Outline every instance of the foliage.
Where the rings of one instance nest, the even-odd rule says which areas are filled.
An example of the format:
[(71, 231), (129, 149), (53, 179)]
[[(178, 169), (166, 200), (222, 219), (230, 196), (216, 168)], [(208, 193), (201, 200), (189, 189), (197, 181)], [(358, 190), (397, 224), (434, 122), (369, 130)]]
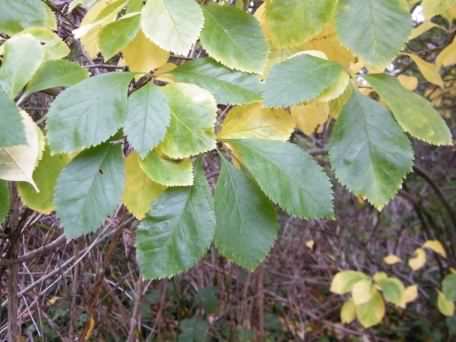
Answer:
[[(334, 219), (332, 175), (351, 192), (381, 210), (392, 200), (415, 165), (411, 137), (435, 145), (452, 145), (453, 137), (443, 118), (423, 97), (410, 91), (386, 68), (405, 47), (413, 30), (409, 4), (401, 0), (265, 1), (253, 15), (237, 6), (206, 1), (184, 0), (101, 0), (89, 7), (80, 27), (72, 32), (87, 56), (111, 61), (115, 71), (102, 73), (75, 60), (67, 44), (56, 35), (56, 17), (45, 2), (20, 0), (0, 3), (0, 32), (7, 36), (1, 47), (0, 93), (0, 220), (4, 218), (11, 203), (8, 182), (17, 182), (22, 204), (45, 215), (55, 210), (67, 237), (74, 239), (95, 231), (123, 205), (139, 220), (136, 237), (138, 264), (144, 276), (151, 279), (172, 277), (196, 265), (213, 243), (224, 257), (252, 271), (265, 259), (279, 234), (278, 208), (295, 217), (306, 219)], [(351, 322), (355, 316), (365, 328), (379, 323), (385, 315), (385, 301), (403, 308), (413, 298), (399, 279), (378, 273), (371, 277), (361, 273), (343, 272), (336, 275), (331, 291), (352, 296), (342, 309), (342, 321)], [(294, 131), (310, 135), (320, 127), (334, 122), (328, 151), (331, 170), (324, 170), (309, 152), (288, 140)], [(439, 69), (454, 63), (454, 42), (431, 64), (409, 53), (427, 81), (442, 86)], [(22, 102), (33, 94), (64, 88), (54, 99), (47, 115), (37, 121), (21, 109)], [(207, 182), (202, 161), (217, 149), (222, 169), (213, 195)], [(428, 21), (437, 14), (454, 20), (455, 3), (441, 0), (438, 6), (422, 2)], [(438, 296), (439, 308), (448, 315), (454, 300), (454, 280), (450, 275)], [(408, 265), (417, 271), (426, 263), (426, 248), (444, 256), (444, 249), (433, 241), (418, 249)], [(202, 59), (195, 55), (196, 46), (206, 51)], [(368, 88), (379, 96), (369, 96)]]

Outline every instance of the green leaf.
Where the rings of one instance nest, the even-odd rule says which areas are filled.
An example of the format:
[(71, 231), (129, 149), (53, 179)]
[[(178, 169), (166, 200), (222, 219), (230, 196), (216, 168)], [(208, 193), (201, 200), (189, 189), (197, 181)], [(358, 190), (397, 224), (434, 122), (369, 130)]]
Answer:
[(216, 120), (216, 114), (217, 108), (215, 99), (208, 91), (191, 84), (181, 83), (176, 83), (164, 87), (163, 90), (168, 100), (171, 111), (171, 123), (161, 147), (162, 152), (168, 156), (175, 159), (180, 159), (185, 158), (212, 150), (216, 147), (214, 128)]
[(303, 102), (312, 100), (320, 96), (334, 84), (344, 72), (342, 67), (338, 64), (324, 59), (305, 54), (298, 54), (280, 63), (273, 66), (265, 84), (264, 97), (265, 104), (270, 107), (279, 107), (292, 106)]
[(140, 161), (140, 166), (149, 178), (156, 183), (166, 186), (191, 186), (193, 183), (193, 167), (191, 159), (173, 160), (169, 159), (155, 151), (149, 153), (145, 159)]
[(356, 307), (356, 315), (358, 320), (364, 328), (369, 328), (378, 324), (382, 321), (385, 314), (385, 304), (382, 297), (376, 289), (370, 301), (364, 304), (358, 305)]
[(193, 0), (149, 0), (144, 7), (141, 14), (141, 23), (142, 29), (147, 37), (159, 46), (164, 49), (178, 54), (185, 55), (189, 52), (192, 46), (196, 42), (203, 27), (204, 21), (204, 17), (201, 9), (197, 3)]
[(3, 63), (0, 68), (0, 88), (12, 99), (16, 97), (30, 80), (38, 69), (44, 59), (44, 50), (39, 41), (30, 35), (19, 35), (8, 40), (4, 45), (4, 56)]
[(10, 208), (10, 197), (9, 192), (8, 185), (5, 181), (0, 181), (0, 224), (2, 224), (6, 218), (9, 212)]
[(16, 145), (26, 144), (26, 138), (21, 116), (17, 108), (15, 103), (9, 99), (5, 93), (0, 89), (0, 122), (3, 124), (0, 124), (0, 147), (8, 147)]
[(26, 88), (26, 92), (30, 94), (31, 93), (37, 92), (48, 89), (60, 87), (69, 87), (78, 83), (88, 78), (89, 74), (87, 70), (83, 68), (78, 64), (65, 60), (52, 60), (54, 61), (49, 61), (42, 64), (35, 74)]
[(176, 81), (181, 82), (193, 83), (209, 91), (215, 96), (217, 103), (227, 105), (232, 105), (249, 104), (255, 102), (261, 101), (262, 97), (262, 85), (257, 76), (229, 69), (213, 60), (209, 58), (200, 58), (179, 66), (170, 73), (174, 77)]
[(211, 57), (229, 67), (235, 69), (242, 71), (256, 73), (261, 73), (267, 57), (268, 50), (266, 41), (258, 21), (251, 15), (237, 8), (228, 6), (221, 6), (213, 4), (203, 7), (205, 22), (203, 30), (201, 33), (201, 44)]
[(381, 290), (386, 301), (398, 305), (400, 305), (405, 294), (405, 288), (401, 281), (396, 278), (389, 277), (377, 280), (377, 283)]
[(140, 166), (140, 156), (134, 152), (129, 154), (125, 161), (125, 190), (123, 196), (123, 203), (134, 216), (139, 219), (143, 219), (146, 213), (148, 212), (152, 202), (155, 201), (166, 188), (159, 184), (155, 183), (145, 174)]
[(180, 322), (179, 327), (181, 334), (177, 337), (177, 342), (204, 342), (208, 341), (208, 337), (209, 325), (207, 321), (201, 319), (193, 318), (191, 319), (186, 319)]
[(54, 199), (57, 215), (63, 225), (65, 234), (69, 238), (76, 238), (80, 236), (97, 230), (103, 223), (108, 216), (113, 214), (121, 201), (124, 185), (124, 169), (121, 146), (107, 143), (82, 152), (63, 170), (58, 179)]
[(164, 139), (168, 127), (171, 119), (170, 108), (166, 98), (160, 89), (156, 86), (149, 84), (134, 92), (130, 97), (128, 101), (128, 112), (124, 127), (124, 129), (129, 141), (135, 149), (143, 158)]
[(280, 48), (285, 48), (299, 46), (318, 34), (323, 30), (325, 24), (333, 18), (335, 12), (337, 1), (331, 0), (308, 1), (298, 0), (277, 1), (269, 0), (266, 3), (266, 22), (270, 31), (273, 46)]
[(352, 291), (354, 285), (360, 281), (368, 279), (367, 275), (361, 272), (353, 271), (341, 271), (336, 274), (333, 279), (331, 285), (330, 291), (333, 293), (342, 295)]
[(271, 249), (277, 237), (280, 228), (277, 222), (277, 218), (273, 205), (261, 191), (254, 181), (245, 174), (235, 168), (228, 162), (222, 158), (221, 165), (221, 171), (218, 181), (215, 194), (215, 204), (217, 223), (215, 237), (215, 244), (220, 253), (232, 261), (249, 270), (253, 270), (264, 260)]
[(354, 92), (351, 98), (344, 108), (335, 125), (331, 136), (329, 152), (330, 160), (337, 177), (341, 183), (349, 188), (354, 194), (365, 197), (377, 208), (381, 209), (392, 199), (399, 189), (406, 175), (411, 171), (413, 164), (413, 150), (407, 137), (401, 130), (388, 111), (375, 101), (358, 93)]
[(257, 182), (265, 194), (274, 202), (290, 214), (302, 218), (311, 219), (334, 217), (332, 201), (333, 197), (330, 181), (319, 165), (306, 152), (296, 145), (279, 141), (250, 139), (232, 140), (227, 141), (235, 150), (241, 162)]
[(124, 123), (127, 112), (127, 99), (128, 85), (132, 77), (131, 73), (109, 73), (89, 78), (65, 90), (57, 97), (50, 107), (47, 123), (49, 144), (53, 153), (68, 152), (73, 152), (90, 146), (99, 144), (106, 140), (118, 130)]
[(455, 306), (453, 302), (446, 297), (444, 293), (438, 291), (437, 304), (439, 311), (444, 315), (448, 317), (454, 316), (455, 312)]
[(44, 61), (57, 60), (64, 58), (69, 55), (70, 49), (62, 39), (55, 33), (50, 29), (43, 27), (30, 27), (20, 33), (20, 36), (25, 35), (30, 35), (40, 41), (45, 53)]
[(452, 145), (452, 139), (451, 132), (443, 119), (430, 103), (420, 96), (404, 88), (394, 77), (383, 75), (368, 75), (365, 78), (374, 89), (381, 96), (383, 101), (388, 105), (399, 124), (404, 131), (421, 140), (436, 145)]
[(136, 15), (120, 19), (107, 25), (101, 30), (99, 38), (99, 45), (105, 60), (109, 60), (123, 49), (127, 47), (132, 40), (136, 37), (140, 29), (140, 15)]
[(353, 51), (369, 64), (374, 65), (386, 66), (399, 52), (407, 40), (412, 28), (411, 17), (407, 8), (403, 4), (402, 0), (340, 0), (338, 5), (337, 16), (337, 32), (339, 37), (344, 45)]
[(451, 273), (445, 277), (442, 283), (442, 288), (443, 292), (447, 298), (451, 301), (456, 301), (456, 273)]
[(65, 166), (69, 163), (70, 159), (68, 155), (62, 155), (52, 156), (48, 147), (44, 152), (43, 156), (33, 174), (33, 178), (40, 192), (36, 191), (33, 186), (27, 183), (21, 182), (17, 184), (18, 192), (24, 205), (38, 212), (45, 214), (50, 214), (54, 209), (54, 193), (58, 177)]
[(202, 167), (199, 163), (196, 168), (195, 183), (194, 187), (173, 188), (164, 192), (152, 206), (146, 217), (138, 226), (136, 238), (137, 258), (140, 269), (145, 278), (152, 279), (168, 278), (185, 271), (194, 266), (206, 253), (212, 243), (215, 227), (215, 217), (212, 196)]
[(55, 17), (52, 18), (53, 14), (44, 3), (42, 0), (2, 0), (0, 3), (0, 31), (11, 36), (19, 32), (28, 27), (37, 26), (46, 26), (52, 29), (55, 29)]

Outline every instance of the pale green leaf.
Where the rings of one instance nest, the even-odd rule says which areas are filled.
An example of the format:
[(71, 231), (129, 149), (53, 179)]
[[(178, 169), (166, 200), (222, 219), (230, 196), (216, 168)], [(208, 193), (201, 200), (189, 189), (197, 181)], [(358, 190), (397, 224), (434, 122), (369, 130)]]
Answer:
[(134, 92), (130, 97), (128, 101), (128, 114), (124, 126), (124, 130), (130, 142), (134, 148), (143, 158), (165, 138), (166, 131), (170, 124), (171, 117), (170, 110), (167, 99), (159, 88), (153, 85), (149, 84)]
[(209, 58), (201, 58), (181, 65), (169, 73), (179, 82), (186, 82), (195, 84), (211, 92), (215, 97), (218, 104), (233, 105), (247, 104), (260, 101), (262, 98), (262, 85), (259, 80), (258, 76), (229, 69), (213, 60)]
[(78, 64), (65, 60), (56, 60), (52, 61), (49, 61), (42, 64), (33, 77), (26, 88), (26, 92), (30, 94), (31, 93), (37, 92), (48, 89), (60, 87), (70, 87), (88, 78), (89, 74), (87, 70), (83, 68)]
[(323, 30), (325, 24), (333, 18), (335, 12), (337, 1), (331, 0), (308, 1), (298, 0), (276, 1), (278, 0), (266, 0), (266, 21), (271, 33), (271, 38), (273, 46), (280, 48), (287, 48), (301, 45), (318, 34)]
[(282, 107), (295, 105), (306, 101), (310, 101), (320, 96), (334, 84), (344, 72), (340, 65), (324, 59), (305, 54), (299, 54), (290, 58), (279, 64), (274, 65), (266, 80), (264, 94), (264, 101), (267, 106), (272, 107)]
[(358, 320), (364, 328), (369, 328), (378, 324), (383, 320), (385, 313), (385, 304), (382, 297), (378, 291), (374, 289), (374, 293), (370, 301), (364, 304), (358, 305), (356, 307), (356, 315)]
[(25, 134), (27, 144), (0, 148), (0, 179), (11, 181), (22, 181), (30, 183), (37, 189), (33, 179), (33, 172), (42, 154), (43, 147), (43, 137), (39, 127), (34, 122), (32, 118), (25, 112), (21, 112), (23, 124), (24, 124)]
[(140, 161), (140, 166), (149, 178), (156, 183), (166, 186), (191, 186), (193, 183), (193, 167), (191, 159), (173, 160), (169, 159), (155, 151), (149, 153), (145, 159)]
[(171, 111), (171, 123), (164, 140), (160, 146), (163, 153), (172, 158), (177, 159), (185, 158), (212, 150), (216, 147), (214, 128), (216, 120), (216, 113), (217, 109), (216, 102), (212, 95), (206, 90), (192, 84), (180, 83), (175, 83), (164, 87), (163, 90), (168, 100)]
[(55, 18), (49, 16), (54, 14), (48, 11), (48, 9), (44, 2), (40, 0), (2, 0), (0, 3), (0, 32), (10, 35), (17, 33), (28, 27), (37, 26), (46, 26), (52, 29), (55, 29)]
[(201, 44), (211, 57), (225, 65), (231, 68), (246, 72), (261, 73), (267, 57), (268, 49), (266, 41), (259, 24), (255, 17), (237, 8), (229, 6), (221, 6), (214, 4), (203, 7), (205, 22), (203, 30), (201, 33)]
[(268, 197), (291, 215), (306, 219), (329, 218), (334, 216), (332, 200), (333, 196), (330, 181), (319, 165), (306, 152), (296, 145), (279, 141), (252, 139), (232, 140), (227, 141), (234, 149), (241, 162), (257, 182), (261, 188)]
[(17, 186), (18, 192), (24, 205), (38, 212), (45, 214), (50, 214), (54, 209), (54, 195), (57, 179), (64, 167), (69, 163), (70, 159), (68, 155), (60, 155), (52, 156), (48, 148), (47, 148), (43, 154), (43, 158), (39, 161), (38, 165), (33, 174), (33, 178), (39, 191), (38, 193), (30, 184), (21, 182)]
[(373, 286), (372, 281), (371, 279), (362, 279), (353, 285), (352, 291), (352, 298), (355, 305), (359, 305), (364, 304), (370, 301), (375, 293), (375, 290)]
[(134, 152), (129, 154), (125, 161), (125, 188), (123, 196), (123, 203), (134, 216), (139, 219), (143, 219), (150, 208), (152, 202), (155, 201), (166, 188), (159, 184), (153, 182), (144, 172), (140, 166), (140, 156)]
[(443, 292), (447, 298), (451, 301), (456, 301), (456, 273), (451, 273), (445, 277), (442, 283), (442, 288)]
[(124, 123), (127, 113), (127, 99), (128, 85), (133, 75), (129, 73), (118, 73), (114, 72), (89, 78), (63, 91), (54, 101), (49, 110), (47, 123), (49, 144), (53, 153), (66, 152), (73, 152), (83, 148), (102, 143), (115, 133)]
[(363, 272), (352, 271), (348, 271), (342, 271), (337, 273), (332, 280), (330, 291), (333, 293), (342, 295), (352, 291), (354, 285), (360, 281), (368, 279), (368, 278)]
[(439, 291), (438, 290), (437, 304), (439, 311), (444, 315), (448, 317), (454, 316), (455, 312), (455, 304), (445, 296), (445, 294)]
[(109, 24), (101, 29), (99, 37), (99, 46), (106, 61), (110, 59), (128, 46), (131, 41), (136, 37), (140, 29), (140, 15), (136, 15), (120, 19)]
[(153, 203), (149, 212), (139, 226), (136, 235), (137, 258), (140, 269), (145, 278), (152, 279), (168, 278), (185, 271), (194, 266), (206, 253), (212, 243), (215, 227), (215, 216), (212, 196), (200, 162), (196, 168), (195, 185), (191, 187), (185, 187), (169, 189), (160, 196), (157, 201)]
[(124, 163), (120, 145), (112, 145), (107, 143), (81, 152), (61, 173), (57, 182), (54, 201), (58, 218), (63, 226), (65, 234), (68, 238), (76, 238), (95, 231), (102, 225), (107, 217), (113, 214), (121, 201), (124, 185)]
[(3, 63), (0, 68), (0, 88), (12, 99), (16, 97), (31, 79), (40, 66), (44, 59), (44, 50), (39, 41), (30, 35), (19, 35), (8, 40), (4, 45), (4, 56)]
[(426, 142), (436, 145), (452, 145), (452, 138), (450, 130), (444, 120), (428, 101), (416, 94), (404, 88), (397, 80), (390, 76), (384, 75), (368, 75), (365, 78), (374, 89), (380, 95), (382, 99), (390, 108), (397, 121), (403, 130), (415, 137)]
[(14, 102), (8, 98), (8, 97), (0, 88), (0, 124), (0, 143), (0, 147), (8, 147), (16, 145), (26, 144), (26, 140), (25, 133), (23, 125), (22, 118)]
[(367, 63), (373, 65), (386, 66), (399, 52), (406, 42), (412, 29), (412, 23), (408, 8), (404, 7), (401, 0), (340, 0), (338, 4), (337, 19), (337, 33), (343, 44), (349, 48), (362, 58)]
[(201, 9), (195, 0), (149, 0), (142, 10), (141, 17), (141, 23), (142, 29), (147, 37), (163, 49), (182, 55), (186, 55), (197, 40), (203, 27), (204, 21), (204, 17)]
[(0, 224), (2, 224), (6, 218), (9, 212), (10, 208), (10, 196), (9, 192), (8, 185), (5, 181), (0, 181)]
[(294, 130), (295, 124), (289, 113), (283, 109), (278, 109), (264, 108), (260, 102), (253, 104), (241, 106), (233, 108), (224, 119), (222, 127), (218, 134), (218, 138), (223, 140), (230, 139), (244, 139), (249, 138), (287, 141), (290, 137)]
[(377, 284), (380, 288), (386, 301), (394, 304), (399, 305), (402, 303), (403, 298), (405, 294), (405, 288), (403, 284), (399, 279), (391, 277), (386, 277), (388, 278), (377, 280)]
[(31, 27), (21, 32), (19, 36), (26, 35), (30, 35), (40, 41), (42, 46), (44, 50), (44, 61), (56, 60), (64, 58), (68, 56), (70, 52), (70, 48), (66, 44), (58, 35), (51, 30), (47, 28), (43, 27)]
[(265, 259), (272, 247), (280, 229), (273, 205), (261, 191), (254, 181), (244, 173), (238, 170), (222, 157), (221, 161), (221, 171), (218, 181), (215, 194), (215, 204), (217, 223), (215, 237), (215, 244), (219, 252), (230, 260), (249, 270), (253, 270)]
[(375, 101), (358, 93), (354, 92), (351, 98), (344, 108), (337, 120), (331, 135), (329, 153), (332, 166), (339, 181), (356, 195), (366, 197), (373, 205), (379, 209), (383, 208), (394, 196), (400, 188), (405, 176), (411, 171), (413, 164), (413, 150), (407, 137), (401, 130), (388, 111)]

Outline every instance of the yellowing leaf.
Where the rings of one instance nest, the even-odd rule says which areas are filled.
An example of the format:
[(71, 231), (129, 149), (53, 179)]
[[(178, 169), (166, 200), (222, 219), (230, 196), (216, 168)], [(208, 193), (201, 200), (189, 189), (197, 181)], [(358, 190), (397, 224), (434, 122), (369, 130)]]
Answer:
[(352, 289), (352, 294), (353, 302), (357, 305), (365, 304), (371, 300), (374, 294), (372, 283), (373, 282), (369, 279), (363, 279), (355, 284)]
[(417, 88), (418, 84), (418, 80), (416, 77), (404, 75), (397, 76), (399, 81), (403, 87), (411, 91), (413, 91)]
[(436, 60), (436, 63), (438, 67), (444, 67), (456, 64), (456, 39), (453, 39), (453, 42), (444, 49), (438, 56)]
[(138, 154), (134, 152), (127, 157), (125, 161), (125, 174), (126, 178), (125, 183), (125, 187), (123, 197), (123, 203), (134, 216), (139, 219), (143, 219), (150, 208), (152, 202), (159, 197), (159, 195), (167, 188), (163, 186), (153, 182), (142, 170), (139, 163), (140, 159)]
[(445, 258), (447, 257), (447, 253), (446, 253), (445, 249), (440, 241), (436, 240), (429, 240), (424, 243), (423, 248), (426, 248), (433, 251), (434, 252)]
[(223, 140), (230, 139), (248, 139), (246, 138), (262, 139), (279, 140), (284, 141), (288, 140), (294, 129), (295, 125), (291, 117), (287, 111), (283, 109), (276, 109), (264, 108), (262, 104), (258, 103), (240, 106), (234, 108), (229, 112), (222, 125), (221, 131), (218, 134), (218, 138)]
[(394, 255), (389, 255), (384, 258), (384, 262), (389, 265), (393, 265), (401, 262), (401, 260), (398, 256)]
[(333, 279), (331, 285), (330, 292), (337, 294), (344, 294), (350, 292), (355, 284), (362, 280), (369, 279), (364, 273), (355, 271), (341, 271), (336, 274)]
[(356, 307), (356, 315), (358, 320), (364, 328), (369, 328), (378, 324), (382, 321), (385, 314), (385, 304), (383, 299), (379, 292), (375, 289), (374, 289), (372, 297), (370, 301), (364, 304), (358, 305)]
[(0, 148), (0, 179), (11, 181), (23, 181), (32, 184), (36, 191), (40, 191), (33, 180), (33, 173), (38, 162), (41, 157), (44, 146), (42, 134), (39, 128), (28, 114), (22, 111), (22, 116), (25, 130), (27, 145), (20, 145), (4, 148)]
[(438, 291), (437, 305), (440, 312), (444, 315), (448, 317), (452, 317), (455, 313), (455, 306), (453, 302), (452, 302), (448, 299), (446, 297), (442, 292)]
[(123, 56), (126, 64), (132, 72), (143, 73), (147, 73), (160, 67), (166, 64), (169, 58), (170, 54), (169, 52), (162, 49), (146, 37), (142, 31), (140, 31), (135, 38), (123, 51)]
[(415, 285), (407, 287), (406, 287), (402, 297), (401, 302), (399, 305), (401, 308), (405, 308), (407, 304), (408, 304), (416, 300), (418, 296), (418, 287)]
[(431, 83), (435, 84), (443, 88), (444, 84), (439, 72), (439, 67), (435, 64), (430, 63), (415, 55), (408, 54), (408, 55), (417, 65), (424, 78)]
[(419, 248), (417, 249), (416, 249), (414, 257), (409, 259), (408, 263), (411, 269), (415, 271), (416, 271), (420, 269), (425, 265), (426, 261), (426, 254), (424, 250), (425, 249)]
[(329, 116), (329, 104), (324, 102), (319, 102), (315, 101), (308, 104), (299, 105), (291, 108), (291, 112), (292, 116), (296, 123), (297, 128), (299, 128), (304, 134), (310, 135), (314, 133), (319, 126), (323, 124), (328, 120)]
[(354, 300), (347, 300), (343, 305), (341, 309), (340, 316), (341, 322), (345, 324), (348, 324), (352, 322), (356, 317), (356, 307), (353, 301)]
[(424, 33), (430, 30), (435, 27), (440, 27), (434, 23), (430, 21), (425, 21), (425, 22), (413, 29), (409, 37), (410, 40), (414, 39), (418, 37)]

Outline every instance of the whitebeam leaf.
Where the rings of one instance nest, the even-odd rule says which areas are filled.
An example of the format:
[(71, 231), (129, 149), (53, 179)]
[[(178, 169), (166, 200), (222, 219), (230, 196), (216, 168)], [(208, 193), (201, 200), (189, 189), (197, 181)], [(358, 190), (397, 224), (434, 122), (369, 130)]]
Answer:
[(388, 111), (375, 101), (354, 91), (351, 98), (344, 108), (337, 120), (331, 136), (329, 153), (332, 166), (339, 181), (356, 195), (366, 197), (376, 208), (381, 209), (390, 201), (400, 188), (405, 177), (412, 169), (414, 156), (412, 147), (407, 137), (401, 130)]
[(255, 17), (237, 8), (229, 6), (221, 6), (214, 4), (203, 7), (205, 22), (204, 28), (201, 34), (201, 44), (211, 57), (229, 67), (235, 69), (242, 71), (256, 73), (261, 73), (267, 57), (268, 49), (266, 41), (258, 21)]
[(212, 196), (201, 165), (196, 166), (195, 186), (191, 187), (186, 187), (169, 189), (160, 196), (157, 201), (153, 203), (150, 211), (138, 227), (136, 238), (138, 264), (144, 276), (149, 279), (155, 279), (168, 278), (185, 271), (196, 264), (206, 253), (212, 243), (215, 227), (215, 216)]
[(64, 228), (65, 235), (69, 238), (76, 238), (88, 233), (96, 231), (103, 223), (108, 216), (113, 214), (121, 201), (124, 187), (124, 163), (122, 155), (121, 146), (108, 143), (83, 151), (63, 170), (58, 179), (54, 200), (57, 214)]
[(128, 101), (128, 113), (124, 128), (130, 142), (134, 148), (143, 158), (164, 139), (166, 132), (171, 120), (170, 109), (167, 99), (160, 89), (156, 86), (149, 84), (134, 92), (130, 97)]
[(2, 224), (6, 218), (10, 209), (10, 197), (8, 185), (6, 182), (0, 180), (0, 224)]
[(164, 49), (178, 54), (185, 55), (189, 52), (192, 46), (196, 42), (203, 27), (204, 19), (202, 11), (198, 4), (193, 0), (149, 0), (144, 7), (141, 14), (141, 23), (142, 29), (146, 36), (156, 44)]
[(215, 199), (215, 206), (217, 221), (215, 237), (215, 244), (219, 252), (230, 260), (249, 270), (253, 270), (265, 259), (277, 237), (280, 227), (277, 221), (276, 213), (272, 204), (252, 179), (242, 172), (238, 170), (227, 161), (221, 158), (221, 171), (216, 188)]
[(42, 134), (39, 128), (28, 114), (24, 112), (21, 112), (27, 144), (8, 147), (0, 148), (0, 179), (11, 181), (23, 181), (32, 184), (37, 192), (38, 190), (33, 180), (33, 172), (42, 154), (43, 148), (44, 147)]
[(23, 127), (22, 117), (17, 108), (15, 103), (9, 99), (7, 95), (0, 89), (0, 147), (8, 147), (16, 145), (26, 144), (26, 140), (24, 126)]
[(48, 115), (47, 125), (49, 142), (51, 149), (54, 153), (69, 152), (74, 152), (84, 148), (99, 144), (106, 140), (122, 127), (127, 114), (127, 95), (129, 83), (133, 76), (129, 73), (118, 73), (114, 72), (89, 78), (67, 89), (60, 94), (51, 105)]
[(334, 218), (332, 201), (333, 197), (330, 181), (319, 165), (306, 152), (296, 145), (279, 141), (252, 139), (241, 139), (239, 140), (228, 140), (229, 145), (233, 147), (242, 165), (246, 168), (268, 197), (291, 215), (306, 219)]
[(162, 152), (171, 158), (176, 159), (182, 159), (212, 150), (216, 147), (214, 125), (215, 127), (217, 106), (214, 97), (206, 90), (191, 84), (179, 83), (170, 84), (163, 89), (168, 101), (171, 111), (171, 124), (168, 130), (164, 141), (160, 146)]

